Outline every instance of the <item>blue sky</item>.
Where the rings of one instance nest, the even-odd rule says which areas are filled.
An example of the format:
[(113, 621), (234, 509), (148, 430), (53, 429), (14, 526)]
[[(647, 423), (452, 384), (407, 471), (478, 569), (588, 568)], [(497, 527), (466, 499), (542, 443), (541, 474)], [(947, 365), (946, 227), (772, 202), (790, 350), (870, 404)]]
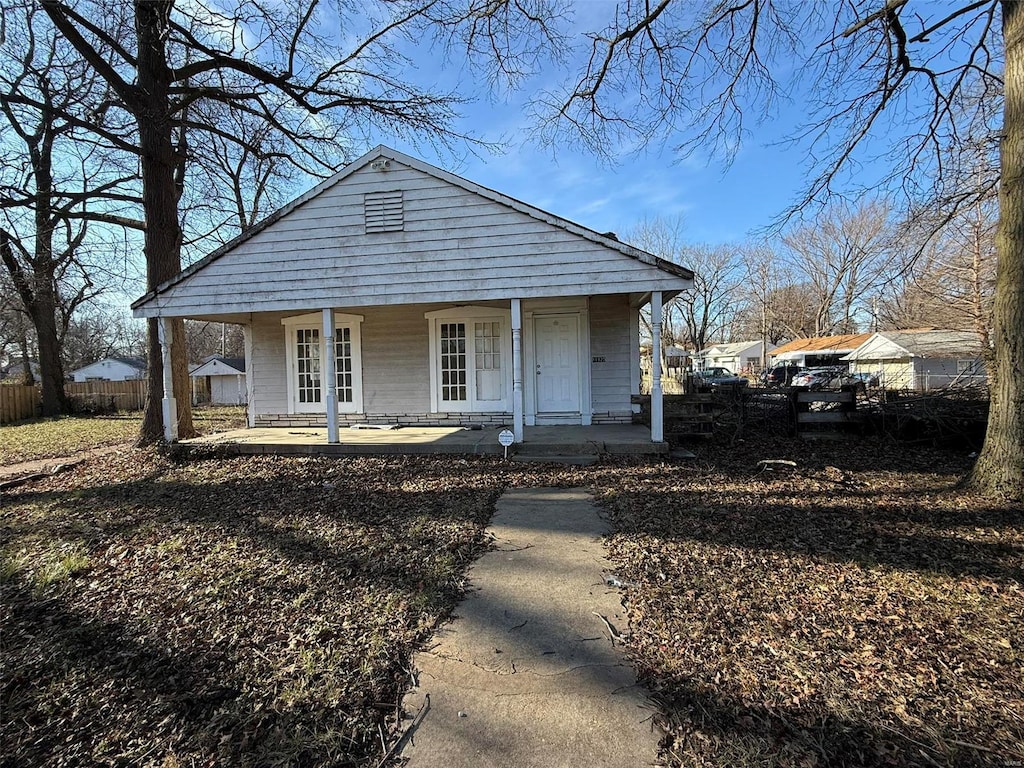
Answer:
[[(379, 141), (485, 186), (601, 232), (613, 231), (622, 236), (646, 218), (682, 216), (687, 241), (716, 244), (741, 242), (752, 231), (769, 225), (802, 191), (804, 156), (800, 148), (780, 145), (780, 136), (761, 130), (744, 142), (730, 164), (695, 156), (682, 158), (669, 146), (654, 146), (639, 154), (624, 154), (614, 166), (582, 150), (541, 147), (530, 140), (521, 102), (490, 104), (485, 101), (471, 106), (459, 124), (461, 128), (487, 139), (508, 138), (508, 150), (504, 155), (467, 154), (461, 159), (431, 153), (428, 148), (381, 137)], [(775, 124), (793, 126), (801, 116), (791, 115)]]
[[(416, 64), (409, 74), (423, 85), (477, 96), (479, 101), (466, 106), (456, 129), (489, 141), (506, 139), (508, 149), (504, 155), (465, 153), (462, 158), (432, 153), (427, 144), (416, 146), (382, 135), (378, 141), (500, 192), (601, 232), (613, 231), (622, 236), (647, 217), (683, 218), (686, 240), (711, 244), (739, 242), (755, 229), (766, 227), (795, 200), (805, 182), (804, 149), (785, 144), (785, 131), (793, 131), (806, 117), (783, 103), (777, 120), (766, 126), (748, 125), (752, 132), (729, 164), (699, 156), (679, 158), (671, 136), (638, 154), (623, 153), (613, 166), (586, 152), (568, 148), (555, 151), (530, 140), (534, 126), (528, 116), (530, 96), (540, 90), (555, 89), (568, 72), (574, 72), (583, 60), (578, 50), (563, 67), (549, 66), (503, 100), (490, 94), (481, 79), (480, 68), (449, 60), (433, 50), (402, 49)], [(614, 12), (615, 3), (608, 0), (582, 0), (573, 4), (575, 19), (568, 27), (578, 45), (583, 41), (581, 31), (601, 29)]]

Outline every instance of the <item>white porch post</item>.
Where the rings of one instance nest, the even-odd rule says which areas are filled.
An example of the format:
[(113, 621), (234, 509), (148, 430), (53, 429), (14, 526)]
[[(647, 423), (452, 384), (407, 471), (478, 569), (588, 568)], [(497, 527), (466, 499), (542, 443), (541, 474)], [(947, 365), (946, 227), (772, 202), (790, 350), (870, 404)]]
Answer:
[(523, 382), (522, 329), (522, 311), (520, 299), (515, 298), (511, 300), (512, 345), (513, 392), (513, 430), (516, 443), (522, 443), (524, 438), (524, 405)]
[(325, 397), (328, 437), (328, 443), (335, 444), (339, 442), (337, 390), (335, 332), (335, 320), (333, 308), (322, 309), (323, 323), (324, 352), (322, 379), (322, 385)]
[(173, 389), (173, 376), (171, 354), (171, 346), (173, 342), (172, 319), (161, 316), (158, 320), (158, 331), (161, 350), (163, 387), (162, 415), (164, 439), (169, 443), (178, 441), (178, 424), (176, 406)]
[(653, 291), (651, 297), (652, 351), (651, 427), (651, 436), (652, 442), (662, 442), (664, 438), (663, 421), (663, 403), (661, 357), (662, 291)]
[(247, 415), (247, 425), (251, 428), (255, 427), (255, 419), (254, 408), (255, 402), (254, 393), (255, 389), (254, 362), (254, 353), (255, 349), (253, 329), (250, 315), (250, 321), (243, 326), (243, 331), (245, 362), (245, 400)]

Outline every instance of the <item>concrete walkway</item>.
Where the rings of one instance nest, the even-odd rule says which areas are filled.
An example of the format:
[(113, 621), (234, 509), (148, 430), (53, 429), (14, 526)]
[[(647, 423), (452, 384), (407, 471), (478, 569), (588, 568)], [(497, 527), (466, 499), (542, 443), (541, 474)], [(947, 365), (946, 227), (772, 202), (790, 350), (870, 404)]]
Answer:
[(410, 758), (407, 768), (634, 768), (655, 763), (659, 735), (649, 722), (653, 711), (611, 632), (627, 634), (618, 590), (606, 586), (601, 572), (609, 568), (600, 539), (605, 527), (588, 495), (584, 491), (548, 488), (510, 490), (499, 500), (490, 531), (496, 539), (496, 549), (482, 557), (469, 573), (474, 590), (455, 611), (456, 619), (439, 632), (436, 646), (417, 656), (418, 686), (403, 701), (407, 712), (418, 715), (401, 755)]

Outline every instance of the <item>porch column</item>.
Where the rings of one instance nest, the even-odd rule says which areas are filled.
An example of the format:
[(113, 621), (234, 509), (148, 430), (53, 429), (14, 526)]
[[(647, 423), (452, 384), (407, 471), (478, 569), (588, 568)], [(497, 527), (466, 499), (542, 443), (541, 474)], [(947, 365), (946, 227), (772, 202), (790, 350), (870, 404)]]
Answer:
[(662, 291), (654, 291), (651, 295), (652, 355), (651, 423), (651, 436), (652, 442), (662, 442), (664, 438), (663, 421), (663, 403), (661, 357)]
[(520, 299), (515, 298), (511, 300), (512, 345), (513, 393), (513, 430), (516, 443), (522, 443), (524, 438), (524, 405), (523, 382), (522, 329), (522, 312)]
[(173, 375), (171, 353), (171, 346), (173, 342), (173, 336), (172, 319), (161, 316), (158, 321), (158, 332), (161, 351), (163, 388), (162, 411), (162, 417), (165, 441), (170, 443), (178, 441), (178, 424), (176, 406), (173, 389)]
[(254, 362), (254, 354), (255, 348), (252, 323), (250, 314), (249, 322), (243, 325), (244, 353), (245, 357), (245, 400), (247, 416), (247, 426), (251, 428), (255, 427), (255, 418), (254, 409), (255, 399), (253, 395), (255, 389)]
[(328, 436), (328, 442), (334, 444), (339, 443), (337, 389), (336, 362), (335, 331), (335, 320), (333, 308), (322, 309), (323, 323), (324, 351), (322, 378), (322, 385), (325, 396)]

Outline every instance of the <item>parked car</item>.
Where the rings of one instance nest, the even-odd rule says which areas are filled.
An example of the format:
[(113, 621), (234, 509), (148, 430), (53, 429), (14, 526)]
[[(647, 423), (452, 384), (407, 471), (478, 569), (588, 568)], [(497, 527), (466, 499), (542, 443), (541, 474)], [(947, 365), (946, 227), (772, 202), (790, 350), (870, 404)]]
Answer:
[(693, 372), (694, 380), (698, 387), (709, 387), (713, 388), (732, 387), (746, 387), (749, 383), (747, 379), (736, 375), (724, 367), (711, 367)]
[(858, 385), (858, 389), (865, 390), (869, 388), (877, 388), (880, 383), (880, 374), (876, 373), (862, 372), (850, 373), (854, 383)]
[(833, 389), (839, 389), (844, 385), (852, 385), (858, 383), (844, 368), (819, 368), (809, 369), (798, 374), (792, 378), (791, 385), (795, 387), (807, 387), (812, 390)]
[(794, 376), (803, 371), (802, 367), (794, 363), (795, 364), (783, 364), (777, 365), (762, 372), (760, 378), (762, 383), (766, 386), (788, 386), (791, 382)]

